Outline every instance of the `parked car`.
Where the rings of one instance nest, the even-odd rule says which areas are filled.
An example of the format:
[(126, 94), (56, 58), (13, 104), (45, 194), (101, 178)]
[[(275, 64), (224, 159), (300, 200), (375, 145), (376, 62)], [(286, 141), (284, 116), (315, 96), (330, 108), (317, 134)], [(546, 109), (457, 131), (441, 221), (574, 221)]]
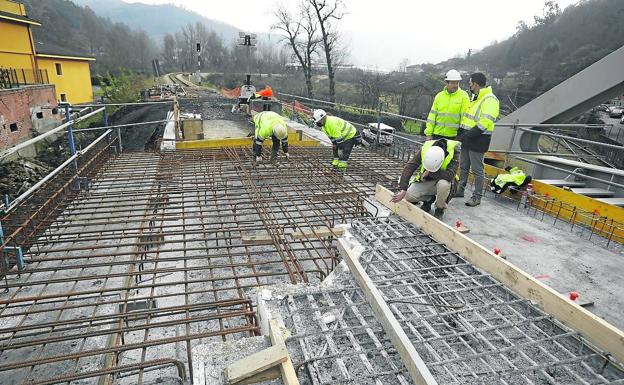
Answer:
[(609, 106), (606, 104), (601, 104), (594, 108), (598, 111), (609, 112)]
[(614, 118), (620, 118), (622, 117), (624, 113), (624, 109), (623, 109), (620, 107), (611, 107), (610, 111), (609, 112), (609, 117)]
[(620, 121), (620, 124), (624, 124), (624, 117), (623, 115)]
[[(393, 143), (395, 129), (392, 127), (383, 123), (380, 123), (379, 126), (381, 128), (381, 132), (379, 134), (379, 143), (389, 145)], [(369, 143), (373, 143), (377, 140), (378, 134), (378, 123), (369, 123), (367, 128), (364, 129), (362, 134), (364, 139)]]

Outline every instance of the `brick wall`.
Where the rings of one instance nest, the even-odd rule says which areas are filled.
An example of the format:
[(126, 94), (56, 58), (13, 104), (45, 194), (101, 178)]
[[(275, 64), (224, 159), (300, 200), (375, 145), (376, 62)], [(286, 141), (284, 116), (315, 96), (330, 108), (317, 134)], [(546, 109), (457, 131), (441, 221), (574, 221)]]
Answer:
[(50, 85), (38, 85), (12, 89), (0, 90), (0, 150), (31, 138), (34, 133), (41, 133), (62, 124), (61, 112), (58, 108), (54, 86)]

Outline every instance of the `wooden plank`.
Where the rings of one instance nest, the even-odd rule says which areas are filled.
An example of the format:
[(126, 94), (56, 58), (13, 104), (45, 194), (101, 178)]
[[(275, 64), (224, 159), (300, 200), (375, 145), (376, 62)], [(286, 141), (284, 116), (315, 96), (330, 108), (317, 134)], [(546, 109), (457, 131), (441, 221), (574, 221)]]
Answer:
[[(283, 385), (299, 385), (299, 382), (291, 360), (289, 356), (288, 356), (286, 361), (280, 364), (280, 369)], [(269, 332), (271, 341), (273, 345), (285, 346), (284, 340), (279, 327), (276, 320), (273, 319), (269, 321)]]
[(535, 303), (543, 310), (571, 328), (581, 333), (594, 344), (601, 349), (612, 354), (620, 363), (624, 362), (624, 332), (566, 298), (509, 262), (497, 257), (493, 253), (471, 239), (416, 207), (404, 201), (397, 204), (390, 202), (393, 193), (379, 184), (375, 195), (378, 201), (408, 221), (414, 224), (438, 241), (443, 243), (451, 250), (458, 253), (471, 263), (487, 272), (519, 295), (529, 299)]
[(338, 247), (342, 255), (344, 260), (363, 291), (376, 316), (377, 320), (381, 323), (384, 330), (389, 337), (394, 347), (398, 352), (411, 377), (415, 384), (420, 385), (437, 385), (437, 381), (433, 377), (426, 365), (415, 349), (413, 345), (383, 298), (381, 292), (377, 289), (359, 261), (358, 257), (350, 248), (348, 242), (343, 238), (338, 239)]
[(312, 239), (320, 237), (323, 238), (327, 237), (334, 236), (338, 237), (344, 235), (344, 228), (337, 228), (319, 227), (314, 229), (314, 231), (310, 230), (311, 231), (298, 231), (291, 234), (294, 240), (312, 238)]
[(242, 359), (231, 364), (225, 368), (225, 377), (227, 384), (236, 384), (246, 379), (250, 378), (286, 361), (288, 358), (288, 353), (284, 344), (279, 345), (275, 345), (271, 347), (250, 355)]
[(281, 372), (279, 366), (275, 366), (260, 373), (250, 378), (240, 381), (235, 385), (247, 385), (265, 381), (270, 381), (281, 377)]

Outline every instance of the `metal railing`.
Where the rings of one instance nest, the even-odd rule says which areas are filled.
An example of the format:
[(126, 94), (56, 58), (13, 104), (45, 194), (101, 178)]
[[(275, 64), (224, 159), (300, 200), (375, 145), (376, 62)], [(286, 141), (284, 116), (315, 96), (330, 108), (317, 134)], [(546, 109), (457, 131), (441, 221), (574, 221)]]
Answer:
[(47, 70), (34, 70), (22, 68), (0, 68), (0, 89), (8, 89), (15, 88), (26, 85), (45, 84), (49, 84), (49, 79)]

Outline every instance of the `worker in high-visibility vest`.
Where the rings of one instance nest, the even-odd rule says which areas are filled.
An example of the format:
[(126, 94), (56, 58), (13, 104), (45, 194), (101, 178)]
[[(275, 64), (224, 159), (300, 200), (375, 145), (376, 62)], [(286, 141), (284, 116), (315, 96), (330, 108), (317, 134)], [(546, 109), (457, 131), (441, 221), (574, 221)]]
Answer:
[(531, 182), (532, 178), (531, 176), (527, 176), (522, 170), (517, 167), (506, 167), (505, 169), (508, 173), (499, 174), (491, 181), (490, 186), (490, 190), (497, 194), (500, 194), (507, 190), (510, 186), (516, 188), (511, 190), (512, 194), (521, 189), (527, 185)]
[(468, 110), (470, 104), (470, 100), (467, 92), (459, 88), (459, 84), (462, 79), (460, 74), (457, 70), (451, 69), (446, 74), (445, 79), (446, 85), (443, 90), (436, 94), (426, 122), (426, 127), (424, 133), (428, 140), (443, 138), (454, 139), (457, 137), (461, 122), (462, 117)]
[(492, 91), (492, 87), (486, 87), (486, 76), (482, 73), (475, 73), (470, 76), (469, 86), (473, 96), (469, 110), (462, 118), (461, 127), (464, 131), (462, 135), (462, 144), (463, 152), (460, 164), (460, 182), (456, 196), (463, 197), (470, 169), (475, 175), (475, 185), (473, 194), (470, 200), (466, 202), (466, 206), (473, 207), (479, 205), (483, 194), (484, 170), (483, 160), (485, 152), (487, 152), (499, 113), (499, 101)]
[(335, 116), (329, 116), (323, 109), (318, 109), (313, 112), (313, 118), (316, 125), (328, 136), (332, 143), (333, 151), (333, 159), (332, 164), (335, 168), (343, 170), (347, 168), (347, 162), (354, 146), (361, 144), (361, 137), (355, 126), (343, 119)]
[(255, 136), (252, 149), (255, 162), (257, 163), (262, 160), (261, 156), (263, 143), (265, 139), (272, 138), (272, 146), (271, 161), (276, 160), (279, 151), (280, 143), (287, 160), (289, 159), (288, 148), (288, 131), (286, 123), (283, 117), (275, 112), (271, 111), (263, 111), (254, 115), (252, 119), (255, 126)]
[(393, 195), (391, 201), (396, 203), (404, 199), (412, 203), (422, 202), (421, 209), (429, 213), (434, 202), (436, 207), (434, 213), (435, 218), (442, 219), (448, 202), (452, 197), (450, 193), (456, 174), (459, 165), (461, 148), (460, 142), (442, 138), (442, 139), (426, 141), (419, 152), (412, 157), (405, 166), (399, 181), (399, 191)]

